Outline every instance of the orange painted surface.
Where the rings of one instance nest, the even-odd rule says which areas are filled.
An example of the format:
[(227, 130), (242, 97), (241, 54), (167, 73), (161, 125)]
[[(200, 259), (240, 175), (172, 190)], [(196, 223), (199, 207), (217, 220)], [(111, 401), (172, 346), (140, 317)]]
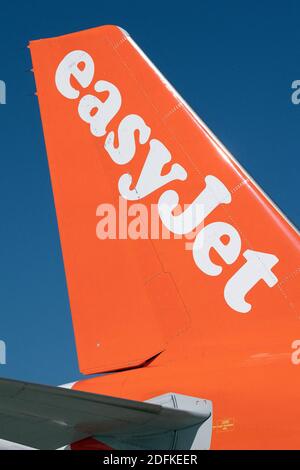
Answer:
[[(210, 399), (213, 403), (214, 421), (212, 448), (300, 448), (300, 366), (292, 358), (294, 341), (300, 338), (299, 284), (300, 260), (298, 234), (269, 201), (238, 164), (151, 65), (127, 35), (118, 27), (106, 26), (57, 38), (31, 42), (30, 46), (45, 137), (66, 273), (80, 368), (83, 373), (101, 372), (136, 367), (160, 353), (148, 366), (80, 382), (76, 389), (141, 400), (171, 391)], [(99, 240), (96, 235), (97, 222), (96, 210), (100, 203), (119, 205), (118, 181), (122, 174), (130, 173), (135, 186), (146, 160), (150, 139), (158, 139), (169, 151), (173, 159), (163, 169), (167, 174), (173, 162), (186, 169), (186, 180), (174, 180), (136, 201), (127, 201), (128, 208), (139, 201), (149, 208), (168, 190), (177, 191), (181, 204), (190, 204), (205, 189), (205, 179), (209, 174), (221, 181), (230, 194), (230, 202), (220, 204), (205, 217), (204, 226), (218, 222), (228, 224), (238, 232), (241, 242), (238, 256), (230, 265), (212, 248), (209, 260), (223, 269), (218, 275), (208, 275), (197, 266), (184, 238), (124, 240)], [(252, 306), (249, 312), (243, 313), (231, 307), (224, 297), (225, 285), (246, 263), (244, 253), (248, 250), (272, 255), (279, 259), (271, 269), (264, 267), (276, 280), (272, 288), (262, 279), (247, 292), (246, 301)], [(106, 102), (109, 94), (96, 92), (94, 87), (97, 80), (105, 80), (116, 86), (122, 96), (120, 108), (108, 123), (104, 136), (91, 135), (90, 126), (78, 115), (78, 103), (88, 93)], [(108, 134), (113, 130), (117, 135), (119, 123), (129, 114), (139, 115), (151, 129), (151, 136), (145, 144), (139, 144), (135, 133), (136, 151), (131, 161), (123, 165), (116, 164), (106, 150), (105, 143)], [(95, 67), (92, 82), (85, 88), (73, 76), (70, 82), (79, 97), (70, 99), (62, 95), (55, 83), (57, 68), (66, 55), (75, 50), (85, 51), (92, 57)]]
[(95, 451), (104, 450), (112, 450), (112, 448), (106, 445), (95, 439), (91, 438), (88, 438), (81, 441), (71, 444), (71, 450), (77, 450), (75, 451), (82, 450), (97, 450)]

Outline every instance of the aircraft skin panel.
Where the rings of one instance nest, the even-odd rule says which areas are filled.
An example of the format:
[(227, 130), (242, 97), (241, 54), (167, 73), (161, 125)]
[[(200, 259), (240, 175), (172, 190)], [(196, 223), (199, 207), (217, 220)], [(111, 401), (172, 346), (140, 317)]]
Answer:
[[(151, 63), (125, 31), (115, 26), (105, 26), (60, 37), (30, 42), (30, 46), (54, 195), (80, 368), (85, 374), (129, 368), (134, 369), (106, 376), (77, 382), (75, 389), (144, 401), (151, 397), (173, 390), (187, 395), (208, 397), (214, 404), (213, 448), (299, 448), (300, 427), (298, 399), (300, 384), (299, 366), (300, 266), (299, 236), (296, 230)], [(164, 235), (135, 239), (124, 237), (124, 230), (129, 227), (137, 210), (153, 212), (161, 223)], [(99, 239), (99, 224), (103, 218), (103, 203), (115, 207), (119, 227), (127, 214), (127, 224), (114, 239)], [(278, 403), (285, 404), (284, 418), (277, 415)], [(142, 228), (150, 221), (145, 217), (141, 221)]]

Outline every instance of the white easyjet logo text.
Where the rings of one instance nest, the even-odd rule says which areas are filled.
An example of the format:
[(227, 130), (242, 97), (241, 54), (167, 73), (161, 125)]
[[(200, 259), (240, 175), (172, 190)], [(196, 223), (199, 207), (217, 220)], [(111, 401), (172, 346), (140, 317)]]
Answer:
[[(140, 200), (157, 190), (176, 180), (183, 181), (187, 179), (188, 173), (179, 163), (173, 163), (167, 174), (163, 167), (173, 159), (171, 153), (161, 141), (151, 136), (151, 129), (138, 114), (131, 114), (122, 119), (117, 130), (118, 144), (115, 143), (116, 131), (107, 132), (108, 125), (120, 110), (122, 103), (121, 93), (115, 85), (105, 80), (96, 81), (94, 85), (95, 94), (89, 94), (80, 97), (80, 91), (71, 84), (71, 77), (75, 78), (79, 86), (83, 89), (91, 85), (94, 78), (94, 61), (86, 51), (74, 50), (66, 55), (57, 68), (55, 82), (58, 90), (66, 99), (79, 100), (78, 112), (81, 119), (89, 125), (91, 134), (96, 137), (105, 138), (104, 147), (111, 159), (118, 165), (126, 165), (135, 157), (136, 145), (148, 145), (148, 154), (138, 180), (134, 186), (131, 173), (125, 173), (119, 178), (118, 187), (121, 196), (125, 199), (132, 201)], [(158, 210), (162, 222), (169, 231), (178, 234), (187, 234), (203, 223), (204, 219), (220, 205), (231, 203), (231, 194), (221, 180), (212, 174), (205, 177), (205, 187), (189, 207), (179, 215), (173, 215), (173, 211), (179, 203), (179, 194), (173, 190), (165, 190), (158, 200)], [(247, 249), (243, 254), (245, 262), (227, 282), (224, 289), (224, 297), (227, 304), (234, 310), (241, 313), (248, 313), (252, 307), (245, 299), (248, 293), (261, 279), (271, 288), (279, 281), (271, 270), (279, 261), (275, 255)], [(208, 276), (219, 276), (224, 269), (212, 261), (210, 254), (212, 247), (227, 265), (233, 264), (239, 258), (241, 250), (241, 239), (239, 233), (232, 225), (222, 222), (214, 222), (206, 226), (198, 233), (193, 246), (193, 259), (199, 269)], [(95, 95), (102, 92), (108, 92), (104, 102)], [(225, 245), (222, 240), (225, 234), (228, 241)]]

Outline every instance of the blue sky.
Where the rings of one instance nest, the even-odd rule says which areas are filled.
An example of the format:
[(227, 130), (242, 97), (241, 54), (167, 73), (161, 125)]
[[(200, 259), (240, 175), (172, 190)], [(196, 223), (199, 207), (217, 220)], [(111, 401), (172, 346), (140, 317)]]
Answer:
[(29, 40), (60, 35), (104, 24), (116, 24), (125, 28), (186, 100), (264, 189), (295, 225), (300, 226), (299, 194), (300, 152), (300, 107), (291, 103), (291, 83), (300, 77), (300, 30), (299, 26), (300, 2), (288, 0), (284, 2), (236, 0), (152, 1), (60, 1), (42, 2), (26, 0), (0, 3), (0, 79), (5, 81), (7, 86), (7, 105), (0, 105), (0, 197), (1, 231), (0, 266), (0, 340), (5, 340), (7, 347), (7, 365), (0, 365), (0, 376), (52, 384), (64, 383), (79, 378), (79, 374), (55, 212), (42, 131), (29, 52), (26, 46)]

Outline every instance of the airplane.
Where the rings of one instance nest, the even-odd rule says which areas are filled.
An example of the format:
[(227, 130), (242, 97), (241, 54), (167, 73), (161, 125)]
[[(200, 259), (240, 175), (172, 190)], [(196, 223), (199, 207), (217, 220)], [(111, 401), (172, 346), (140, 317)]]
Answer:
[(29, 45), (37, 89), (66, 275), (80, 371), (87, 376), (98, 375), (60, 387), (0, 379), (0, 435), (2, 448), (67, 449), (159, 450), (250, 449), (300, 449), (300, 295), (299, 282), (300, 264), (299, 233), (162, 75), (123, 28), (107, 25), (54, 38), (31, 41)]

